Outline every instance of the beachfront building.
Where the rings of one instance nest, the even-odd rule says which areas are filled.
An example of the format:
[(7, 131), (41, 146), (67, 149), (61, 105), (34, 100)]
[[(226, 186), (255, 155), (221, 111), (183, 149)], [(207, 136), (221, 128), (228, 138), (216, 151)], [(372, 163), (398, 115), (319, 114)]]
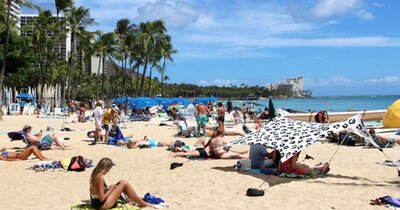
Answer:
[(288, 83), (291, 87), (291, 92), (293, 97), (303, 97), (304, 89), (303, 77), (297, 77), (295, 78), (288, 78), (287, 81), (287, 85)]
[[(54, 43), (53, 49), (52, 50), (58, 54), (59, 59), (67, 61), (68, 60), (68, 56), (71, 50), (70, 42), (69, 41), (71, 36), (71, 32), (67, 32), (66, 36), (58, 42)], [(38, 14), (20, 14), (20, 19), (21, 35), (24, 36), (32, 36), (32, 32), (33, 31), (29, 30), (29, 26), (33, 26), (34, 22), (38, 17)], [(48, 31), (47, 34), (51, 37), (57, 37), (58, 35), (56, 31)], [(61, 31), (67, 31), (64, 25), (62, 29), (61, 27)], [(53, 15), (54, 20), (56, 21), (57, 17)], [(64, 17), (58, 17), (61, 21)]]
[(272, 83), (268, 84), (266, 88), (270, 91), (272, 91), (279, 95), (286, 95), (292, 97), (305, 97), (304, 93), (308, 91), (304, 91), (304, 86), (303, 77), (296, 77), (294, 78), (288, 78), (285, 82), (277, 83), (279, 84), (274, 84)]
[[(10, 16), (14, 22), (18, 29), (19, 27), (20, 29), (20, 21), (19, 16), (21, 12), (20, 11), (20, 6), (13, 0), (11, 2), (10, 12)], [(8, 1), (6, 0), (4, 0), (4, 1), (6, 5)]]

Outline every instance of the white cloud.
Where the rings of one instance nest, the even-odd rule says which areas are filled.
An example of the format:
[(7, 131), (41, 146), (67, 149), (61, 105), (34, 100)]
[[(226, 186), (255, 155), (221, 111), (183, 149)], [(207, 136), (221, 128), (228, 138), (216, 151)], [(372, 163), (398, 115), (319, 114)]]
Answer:
[(190, 34), (180, 38), (182, 39), (180, 40), (190, 43), (216, 44), (231, 46), (261, 47), (396, 47), (400, 46), (400, 38), (380, 37), (354, 37), (332, 38), (319, 38), (311, 39), (301, 38), (289, 39), (270, 37), (265, 38), (261, 38), (250, 36), (243, 34), (228, 36), (223, 37), (218, 35), (202, 34)]
[(384, 6), (385, 5), (379, 2), (375, 2), (374, 1), (373, 6), (377, 7), (381, 7), (379, 8), (384, 7)]
[(304, 81), (304, 85), (308, 88), (329, 87), (344, 87), (342, 86), (351, 87), (362, 87), (371, 86), (392, 85), (400, 85), (400, 76), (386, 76), (382, 78), (377, 78), (362, 80), (356, 80), (340, 76), (334, 76), (336, 77), (325, 78), (313, 79), (309, 79), (305, 78)]
[(400, 83), (400, 76), (386, 76), (386, 77), (375, 79), (364, 80), (364, 83), (369, 84), (380, 84), (395, 85), (399, 85)]
[(234, 85), (236, 84), (237, 86), (240, 82), (237, 80), (229, 80), (218, 79), (211, 81), (201, 80), (197, 82), (198, 85), (203, 86), (215, 86), (213, 85), (221, 87), (224, 86), (230, 86), (231, 84)]
[(182, 1), (158, 1), (153, 3), (149, 2), (143, 6), (138, 8), (138, 14), (140, 19), (145, 20), (149, 20), (162, 19), (167, 25), (171, 27), (178, 28), (185, 27), (195, 22), (199, 19), (200, 15), (200, 11), (188, 4)]
[(311, 11), (314, 16), (318, 18), (326, 18), (345, 14), (359, 7), (363, 2), (362, 0), (319, 0), (319, 1)]
[(369, 12), (365, 10), (359, 10), (354, 13), (354, 14), (359, 17), (366, 20), (370, 20), (374, 19), (374, 16)]

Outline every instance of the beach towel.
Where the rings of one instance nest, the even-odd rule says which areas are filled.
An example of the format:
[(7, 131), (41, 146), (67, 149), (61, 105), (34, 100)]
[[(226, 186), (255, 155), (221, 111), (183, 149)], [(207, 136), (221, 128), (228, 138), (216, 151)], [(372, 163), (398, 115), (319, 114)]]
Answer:
[(396, 167), (400, 167), (400, 161), (390, 161), (386, 160), (386, 161), (382, 163), (378, 162), (378, 164), (380, 164), (388, 166)]
[[(110, 210), (139, 210), (141, 209), (132, 202), (127, 203), (119, 202), (118, 201), (116, 209), (115, 207)], [(96, 209), (92, 208), (90, 204), (77, 204), (79, 205), (75, 205), (71, 206), (71, 210), (94, 210)]]

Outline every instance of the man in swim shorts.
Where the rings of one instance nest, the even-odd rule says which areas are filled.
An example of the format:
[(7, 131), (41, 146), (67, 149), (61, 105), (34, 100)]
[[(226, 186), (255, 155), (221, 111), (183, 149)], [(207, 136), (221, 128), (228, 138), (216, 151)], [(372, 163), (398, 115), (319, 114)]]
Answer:
[(198, 134), (201, 136), (200, 132), (200, 128), (204, 129), (203, 130), (203, 135), (205, 131), (205, 125), (206, 125), (208, 121), (207, 114), (210, 114), (210, 112), (208, 108), (204, 105), (200, 103), (196, 105), (196, 110), (195, 114), (197, 121), (198, 126), (197, 127)]

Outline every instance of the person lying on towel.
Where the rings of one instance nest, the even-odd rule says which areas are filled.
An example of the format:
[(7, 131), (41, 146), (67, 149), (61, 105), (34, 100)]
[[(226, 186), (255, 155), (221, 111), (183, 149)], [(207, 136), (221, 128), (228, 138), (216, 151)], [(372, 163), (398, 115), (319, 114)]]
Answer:
[(278, 168), (280, 172), (288, 174), (293, 173), (297, 175), (310, 175), (312, 176), (318, 174), (325, 174), (329, 172), (330, 170), (329, 165), (327, 162), (323, 163), (321, 162), (317, 164), (312, 167), (309, 166), (304, 164), (298, 163), (297, 162), (300, 152), (299, 152), (284, 162), (280, 162)]
[(172, 152), (169, 156), (174, 157), (199, 157), (205, 159), (209, 158), (209, 153), (205, 148), (209, 145), (205, 145), (207, 144), (204, 137), (200, 137), (198, 141), (193, 145), (195, 146), (187, 146), (189, 145), (182, 147), (174, 147), (173, 151)]
[(26, 148), (21, 152), (20, 153), (16, 152), (8, 152), (6, 147), (0, 149), (0, 160), (7, 161), (23, 160), (27, 160), (28, 157), (33, 154), (34, 156), (40, 160), (46, 160), (49, 158), (44, 157), (42, 153), (38, 149), (36, 146), (31, 146), (27, 148)]
[(143, 139), (134, 140), (132, 141), (128, 141), (127, 145), (129, 149), (140, 148), (150, 148), (163, 147), (167, 147), (172, 144), (174, 143), (172, 142), (163, 142), (157, 141), (153, 139), (148, 139), (146, 135)]

